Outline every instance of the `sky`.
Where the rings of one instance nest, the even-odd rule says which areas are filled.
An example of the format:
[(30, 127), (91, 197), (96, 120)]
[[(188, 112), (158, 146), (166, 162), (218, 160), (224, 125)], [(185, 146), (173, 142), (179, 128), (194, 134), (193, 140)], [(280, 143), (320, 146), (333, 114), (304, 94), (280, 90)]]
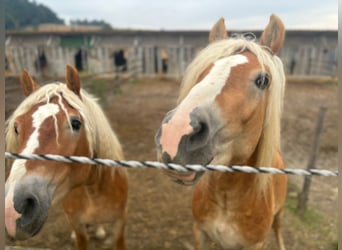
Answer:
[(58, 14), (58, 16), (68, 22), (73, 19), (79, 19), (98, 20), (102, 19), (111, 24), (113, 28), (119, 28), (165, 30), (209, 30), (214, 23), (221, 17), (225, 18), (227, 28), (234, 30), (260, 30), (264, 28), (268, 22), (269, 16), (273, 13), (278, 15), (284, 22), (286, 29), (304, 29), (327, 30), (338, 30), (338, 0), (222, 0), (108, 0), (71, 0), (67, 1), (55, 0), (34, 0), (38, 3), (44, 4)]

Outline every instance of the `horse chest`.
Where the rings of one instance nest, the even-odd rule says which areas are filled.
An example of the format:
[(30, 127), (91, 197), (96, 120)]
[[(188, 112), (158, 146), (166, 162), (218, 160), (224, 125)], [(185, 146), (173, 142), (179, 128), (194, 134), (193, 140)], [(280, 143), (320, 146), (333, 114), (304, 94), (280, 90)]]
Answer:
[(232, 221), (230, 213), (225, 215), (226, 216), (220, 215), (214, 219), (203, 224), (204, 230), (212, 240), (220, 244), (223, 249), (238, 249), (242, 248), (245, 242), (243, 238), (239, 232), (237, 225)]
[(201, 228), (211, 239), (219, 244), (222, 248), (227, 250), (232, 249), (241, 249), (248, 244), (248, 240), (246, 239), (241, 231), (241, 227), (237, 218), (241, 216), (241, 213), (239, 213), (239, 209), (241, 204), (234, 199), (234, 194), (229, 194), (225, 192), (219, 193), (214, 196), (210, 195), (206, 196), (206, 199), (202, 199), (200, 200), (206, 203), (197, 204), (200, 208), (197, 212), (197, 219), (202, 222), (201, 224)]
[(83, 186), (80, 190), (75, 196), (79, 202), (78, 206), (83, 206), (79, 210), (80, 212), (79, 217), (81, 222), (85, 224), (90, 223), (98, 222), (99, 223), (110, 221), (114, 214), (113, 209), (109, 204), (105, 202), (106, 197), (102, 195), (97, 186)]
[[(260, 239), (264, 239), (271, 226), (272, 221), (268, 214), (266, 213), (262, 216), (254, 211), (249, 203), (245, 204), (232, 200), (227, 196), (223, 196), (205, 200), (207, 203), (206, 211), (198, 217), (198, 221), (201, 221), (201, 228), (211, 239), (219, 244), (222, 248), (227, 250), (234, 249), (242, 249), (253, 244), (258, 243)], [(267, 212), (266, 208), (262, 211)]]

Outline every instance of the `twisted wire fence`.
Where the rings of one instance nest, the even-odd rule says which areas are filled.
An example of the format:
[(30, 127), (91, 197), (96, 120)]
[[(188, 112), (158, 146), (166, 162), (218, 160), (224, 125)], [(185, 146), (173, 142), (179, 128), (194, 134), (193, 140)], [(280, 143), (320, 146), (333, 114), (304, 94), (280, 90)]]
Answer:
[(171, 163), (164, 163), (153, 161), (118, 160), (117, 160), (83, 157), (84, 156), (65, 156), (49, 154), (42, 155), (38, 154), (20, 154), (5, 152), (5, 158), (30, 160), (53, 161), (69, 163), (77, 163), (95, 165), (101, 165), (109, 167), (143, 168), (153, 168), (165, 170), (171, 170), (181, 172), (191, 172), (189, 171), (202, 172), (212, 171), (231, 172), (256, 173), (271, 174), (284, 174), (291, 175), (314, 176), (338, 176), (338, 170), (314, 169), (292, 169), (287, 168), (283, 169), (279, 169), (271, 167), (262, 167), (240, 166), (208, 165), (202, 165), (198, 164), (190, 165), (182, 165)]

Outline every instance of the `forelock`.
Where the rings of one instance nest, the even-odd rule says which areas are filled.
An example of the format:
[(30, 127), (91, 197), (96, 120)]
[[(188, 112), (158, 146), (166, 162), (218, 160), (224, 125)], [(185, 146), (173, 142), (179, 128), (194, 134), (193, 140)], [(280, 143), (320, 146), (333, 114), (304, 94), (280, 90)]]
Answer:
[(26, 113), (36, 105), (39, 103), (49, 103), (52, 98), (56, 97), (58, 98), (58, 102), (67, 117), (69, 116), (67, 112), (62, 101), (63, 98), (70, 106), (79, 111), (81, 116), (84, 121), (87, 133), (86, 132), (89, 145), (93, 145), (96, 136), (91, 134), (91, 131), (95, 131), (94, 127), (96, 122), (89, 118), (93, 115), (88, 111), (86, 106), (79, 97), (70, 90), (67, 87), (64, 83), (57, 82), (44, 85), (35, 91), (30, 95), (24, 99), (13, 113), (6, 122), (6, 150), (11, 152), (15, 152), (18, 146), (15, 133), (13, 129), (15, 121), (17, 117)]

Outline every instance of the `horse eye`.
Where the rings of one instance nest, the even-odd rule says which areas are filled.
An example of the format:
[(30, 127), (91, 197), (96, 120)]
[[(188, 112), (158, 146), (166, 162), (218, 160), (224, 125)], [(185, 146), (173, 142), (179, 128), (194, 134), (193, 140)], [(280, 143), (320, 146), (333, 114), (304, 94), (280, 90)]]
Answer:
[(76, 118), (72, 118), (71, 121), (71, 125), (73, 130), (75, 131), (79, 131), (81, 127), (82, 124), (80, 120)]
[(18, 126), (15, 122), (14, 126), (14, 130), (17, 135), (19, 134), (18, 127)]
[(266, 88), (269, 84), (269, 76), (267, 75), (261, 74), (255, 79), (255, 83), (258, 88), (262, 90)]

